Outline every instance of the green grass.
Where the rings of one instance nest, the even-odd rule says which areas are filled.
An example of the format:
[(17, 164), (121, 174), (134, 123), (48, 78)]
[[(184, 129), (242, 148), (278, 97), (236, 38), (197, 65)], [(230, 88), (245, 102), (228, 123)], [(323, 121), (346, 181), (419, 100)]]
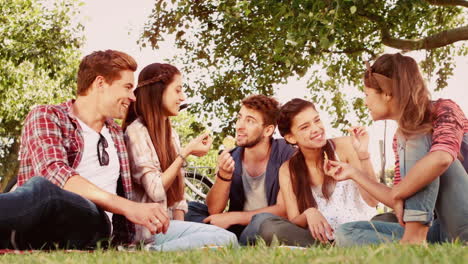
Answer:
[(292, 250), (284, 248), (270, 248), (263, 246), (239, 248), (241, 249), (197, 250), (182, 252), (151, 252), (139, 251), (135, 252), (97, 251), (90, 253), (69, 253), (61, 251), (34, 253), (23, 255), (6, 255), (0, 256), (0, 263), (149, 263), (153, 264), (160, 263), (188, 263), (197, 264), (220, 263), (238, 263), (242, 264), (253, 263), (285, 263), (289, 264), (302, 263), (370, 263), (389, 264), (394, 263), (398, 264), (411, 263), (468, 263), (468, 247), (460, 244), (448, 244), (424, 246), (403, 246), (396, 244), (387, 244), (378, 246), (351, 248), (328, 248), (318, 247), (305, 250)]

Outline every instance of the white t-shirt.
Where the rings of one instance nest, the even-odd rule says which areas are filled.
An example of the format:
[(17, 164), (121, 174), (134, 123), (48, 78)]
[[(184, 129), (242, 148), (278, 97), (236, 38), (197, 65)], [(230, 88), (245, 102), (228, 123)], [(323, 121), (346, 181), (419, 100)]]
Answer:
[[(100, 137), (99, 133), (94, 130), (77, 118), (78, 121), (82, 129), (82, 134), (84, 142), (84, 146), (81, 160), (76, 170), (79, 175), (85, 178), (103, 190), (116, 195), (117, 183), (120, 173), (120, 165), (116, 148), (108, 128), (105, 126), (102, 128), (101, 133), (107, 141), (108, 146), (105, 150), (109, 156), (109, 164), (106, 166), (101, 166), (98, 159), (97, 146)], [(112, 223), (112, 213), (106, 212), (106, 213)]]

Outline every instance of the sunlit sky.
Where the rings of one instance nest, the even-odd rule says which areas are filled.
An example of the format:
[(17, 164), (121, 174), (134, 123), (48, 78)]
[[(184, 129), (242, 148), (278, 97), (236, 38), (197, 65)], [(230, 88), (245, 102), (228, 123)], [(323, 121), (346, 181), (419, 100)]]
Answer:
[[(96, 50), (114, 49), (123, 51), (131, 55), (138, 61), (140, 71), (145, 65), (155, 62), (160, 62), (177, 54), (176, 50), (170, 40), (162, 44), (159, 50), (138, 47), (137, 41), (152, 10), (155, 0), (138, 0), (134, 1), (120, 0), (84, 0), (85, 5), (81, 9), (81, 15), (80, 19), (85, 26), (85, 45), (81, 48), (84, 55)], [(468, 57), (457, 57), (455, 70), (447, 88), (440, 92), (432, 93), (432, 99), (447, 98), (454, 100), (461, 106), (465, 113), (468, 113), (468, 100), (463, 96), (467, 96), (466, 89), (468, 82)], [(283, 104), (292, 98), (308, 96), (309, 92), (306, 88), (306, 79), (299, 80), (291, 77), (287, 84), (278, 86), (275, 97)], [(371, 138), (370, 149), (375, 170), (380, 169), (379, 140), (383, 139), (384, 129), (383, 120), (373, 123), (368, 129)], [(391, 139), (396, 127), (391, 120), (388, 124), (387, 137), (387, 163), (386, 168), (392, 168), (394, 161), (391, 145)], [(342, 133), (326, 125), (331, 118), (323, 112), (321, 116), (326, 126), (328, 136), (338, 136)], [(405, 54), (419, 60), (424, 56), (424, 52), (413, 52)], [(358, 96), (362, 95), (357, 88), (351, 90)], [(434, 84), (428, 83), (432, 92)], [(388, 53), (397, 51), (388, 49)]]

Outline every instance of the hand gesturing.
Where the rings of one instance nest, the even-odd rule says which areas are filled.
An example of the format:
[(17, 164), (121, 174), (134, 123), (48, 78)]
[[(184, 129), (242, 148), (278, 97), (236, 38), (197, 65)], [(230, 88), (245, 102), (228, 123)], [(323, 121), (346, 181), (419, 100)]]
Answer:
[(367, 131), (365, 127), (361, 127), (356, 126), (352, 127), (348, 130), (350, 132), (352, 140), (352, 145), (354, 149), (358, 154), (359, 155), (368, 155), (369, 136)]

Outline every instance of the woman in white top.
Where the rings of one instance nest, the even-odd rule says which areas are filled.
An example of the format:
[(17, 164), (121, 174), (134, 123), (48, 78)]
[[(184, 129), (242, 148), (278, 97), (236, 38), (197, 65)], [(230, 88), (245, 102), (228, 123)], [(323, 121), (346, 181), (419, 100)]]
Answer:
[(341, 224), (359, 219), (368, 221), (375, 213), (375, 207), (378, 203), (368, 193), (361, 189), (352, 181), (337, 182), (326, 174), (333, 168), (326, 168), (329, 160), (340, 160), (366, 170), (372, 179), (376, 180), (369, 158), (368, 148), (368, 133), (361, 127), (356, 127), (351, 129), (352, 136), (326, 139), (324, 127), (314, 105), (310, 102), (300, 99), (293, 99), (281, 107), (278, 127), (281, 134), (290, 144), (298, 145), (298, 151), (287, 161), (282, 166), (279, 172), (280, 190), (284, 200), (288, 220), (276, 216), (266, 217), (260, 227), (260, 236), (269, 244), (275, 236), (282, 244), (297, 246), (310, 246), (319, 242), (328, 243), (334, 239), (334, 230)]
[(208, 152), (211, 146), (212, 140), (208, 133), (204, 133), (188, 143), (185, 147), (181, 148), (178, 136), (171, 126), (170, 117), (178, 114), (180, 105), (186, 97), (183, 91), (181, 74), (176, 67), (168, 64), (153, 63), (145, 67), (139, 74), (137, 87), (135, 91), (136, 101), (131, 103), (128, 107), (128, 113), (123, 123), (134, 185), (134, 200), (141, 202), (158, 202), (165, 206), (171, 219), (167, 232), (152, 235), (144, 226), (136, 226), (135, 243), (144, 242), (148, 250), (169, 251), (197, 248), (209, 245), (216, 245), (220, 246), (238, 243), (235, 235), (223, 229), (211, 225), (189, 222), (184, 222), (184, 214), (187, 210), (187, 204), (184, 198), (184, 173), (182, 168), (186, 163), (186, 159), (189, 155), (202, 156)]

